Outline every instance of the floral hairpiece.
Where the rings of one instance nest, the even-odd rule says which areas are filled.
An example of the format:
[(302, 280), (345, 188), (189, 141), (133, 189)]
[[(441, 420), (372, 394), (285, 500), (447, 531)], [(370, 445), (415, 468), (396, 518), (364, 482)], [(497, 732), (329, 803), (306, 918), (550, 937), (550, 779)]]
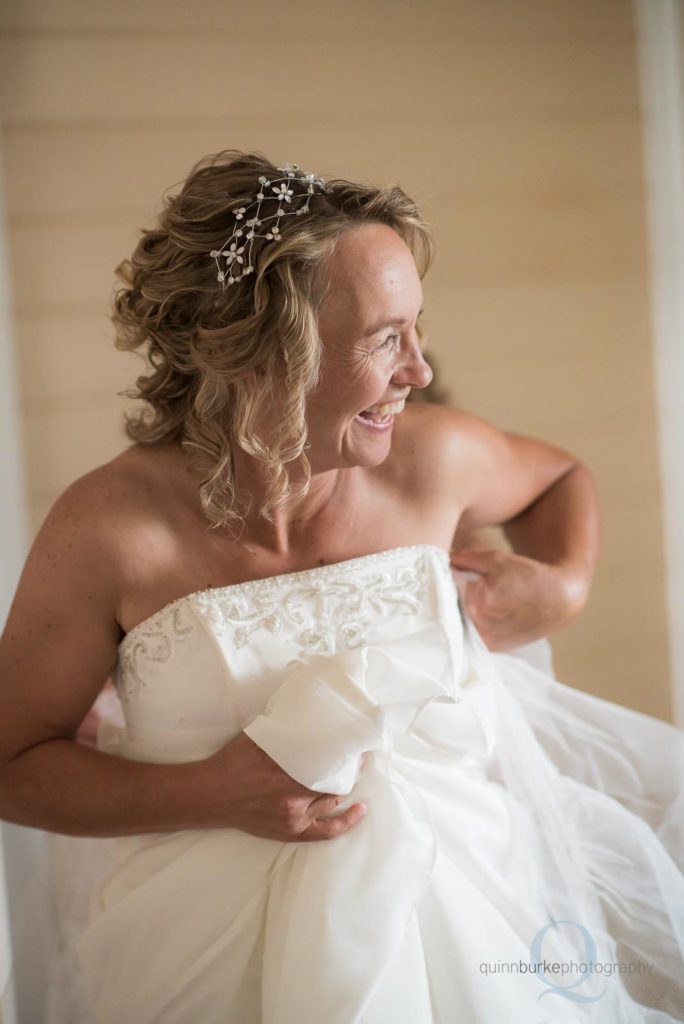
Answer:
[[(292, 215), (301, 216), (309, 211), (309, 196), (314, 194), (317, 186), (324, 193), (330, 191), (324, 178), (302, 172), (297, 164), (287, 164), (276, 169), (283, 172), (283, 177), (270, 179), (263, 175), (259, 177), (260, 188), (252, 202), (247, 206), (241, 206), (234, 211), (235, 223), (232, 234), (220, 248), (209, 252), (217, 266), (217, 278), (224, 289), (254, 271), (251, 256), (254, 237), (259, 237), (276, 242), (280, 240), (280, 220), (285, 216)], [(276, 213), (264, 216), (260, 214), (263, 203), (277, 203)], [(295, 180), (306, 186), (306, 192), (296, 196), (290, 186)], [(260, 232), (255, 229), (272, 220), (276, 221), (267, 232)], [(306, 199), (305, 204), (296, 208), (286, 209), (285, 204), (292, 205), (302, 198)], [(244, 218), (256, 206), (253, 216)], [(236, 268), (242, 268), (240, 273), (234, 274)]]

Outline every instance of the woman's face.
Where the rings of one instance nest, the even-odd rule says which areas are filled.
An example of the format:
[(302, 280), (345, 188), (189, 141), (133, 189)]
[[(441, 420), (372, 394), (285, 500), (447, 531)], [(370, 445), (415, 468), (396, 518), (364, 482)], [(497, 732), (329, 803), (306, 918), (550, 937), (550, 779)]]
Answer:
[[(373, 223), (356, 228), (343, 235), (336, 248), (331, 263), (331, 288), (319, 312), (319, 331), (323, 347), (321, 378), (317, 390), (309, 396), (307, 407), (310, 443), (308, 453), (313, 473), (340, 467), (377, 465), (384, 461), (390, 449), (394, 421), (412, 387), (425, 388), (432, 380), (432, 372), (421, 353), (415, 324), (422, 309), (422, 287), (411, 251), (395, 231), (386, 225)], [(383, 410), (382, 405), (397, 403), (395, 410)], [(377, 407), (386, 417), (381, 423)]]

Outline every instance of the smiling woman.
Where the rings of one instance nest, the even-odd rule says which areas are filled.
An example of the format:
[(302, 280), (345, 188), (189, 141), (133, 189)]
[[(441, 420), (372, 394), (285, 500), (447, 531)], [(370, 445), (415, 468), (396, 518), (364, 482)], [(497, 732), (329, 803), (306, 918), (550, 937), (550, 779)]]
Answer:
[[(353, 425), (362, 427), (343, 437), (340, 447), (345, 461), (338, 461), (339, 468), (363, 465), (372, 466), (387, 457), (395, 416), (402, 412), (406, 398), (412, 388), (425, 388), (432, 378), (432, 371), (422, 355), (422, 336), (418, 322), (422, 305), (421, 283), (411, 251), (393, 229), (382, 223), (370, 223), (346, 232), (337, 242), (331, 267), (327, 269), (328, 289), (319, 309), (318, 328), (323, 347), (321, 379), (308, 404), (309, 423), (321, 426), (316, 432), (320, 438), (335, 436), (335, 417), (341, 422), (353, 412)], [(333, 452), (325, 452), (325, 463), (329, 466), (334, 460)], [(382, 447), (375, 443), (377, 438), (385, 438)], [(378, 319), (378, 309), (388, 311)]]
[[(259, 458), (266, 481), (259, 506), (266, 522), (287, 498), (293, 482), (302, 481), (301, 496), (307, 494), (312, 468), (307, 447), (309, 425), (317, 413), (304, 405), (324, 369), (335, 390), (343, 382), (349, 397), (355, 385), (344, 376), (346, 368), (365, 380), (373, 364), (375, 389), (394, 364), (396, 342), (379, 339), (378, 310), (389, 307), (390, 318), (415, 317), (414, 300), (435, 253), (431, 236), (418, 207), (398, 186), (369, 187), (338, 179), (327, 191), (310, 195), (306, 214), (290, 221), (276, 245), (266, 237), (251, 239), (256, 266), (249, 290), (232, 286), (217, 298), (214, 275), (206, 257), (218, 237), (226, 234), (236, 214), (224, 197), (235, 197), (242, 220), (258, 177), (265, 178), (276, 195), (282, 173), (258, 155), (226, 152), (198, 163), (178, 196), (169, 200), (157, 228), (145, 231), (133, 256), (118, 268), (126, 287), (118, 292), (114, 315), (120, 349), (146, 348), (153, 370), (128, 395), (148, 402), (147, 412), (128, 420), (127, 434), (141, 444), (179, 443), (205, 471), (198, 488), (205, 516), (215, 526), (229, 526), (233, 532), (244, 525), (245, 494), (236, 481), (235, 451)], [(374, 241), (379, 231), (391, 249), (384, 281), (376, 281), (376, 294), (364, 286), (363, 277), (374, 262)], [(325, 407), (326, 395), (319, 390), (319, 407)], [(419, 381), (431, 372), (423, 363)]]
[[(226, 1024), (394, 1024), (592, 1022), (671, 1024), (682, 1019), (684, 962), (684, 735), (674, 727), (571, 688), (525, 658), (519, 647), (573, 619), (585, 603), (599, 548), (599, 517), (592, 475), (570, 453), (545, 442), (501, 431), (473, 413), (406, 400), (432, 386), (420, 317), (432, 243), (418, 207), (397, 185), (368, 186), (275, 166), (260, 154), (228, 151), (199, 162), (124, 264), (114, 314), (119, 348), (144, 351), (149, 364), (133, 392), (146, 406), (126, 423), (132, 446), (72, 484), (55, 502), (29, 553), (0, 643), (0, 817), (50, 833), (43, 907), (51, 968), (46, 1024)], [(456, 529), (500, 524), (510, 531), (514, 552), (449, 552)], [(117, 699), (90, 747), (76, 741), (78, 728), (110, 674)], [(576, 966), (587, 960), (619, 967), (597, 981)], [(562, 964), (562, 984), (542, 964)]]

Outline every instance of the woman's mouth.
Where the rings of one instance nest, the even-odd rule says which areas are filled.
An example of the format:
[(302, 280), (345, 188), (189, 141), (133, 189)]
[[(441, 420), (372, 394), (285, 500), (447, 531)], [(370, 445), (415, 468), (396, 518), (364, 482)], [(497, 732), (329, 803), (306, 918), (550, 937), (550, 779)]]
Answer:
[(400, 413), (404, 409), (405, 403), (405, 399), (398, 402), (378, 404), (372, 406), (356, 415), (355, 419), (362, 423), (366, 428), (376, 431), (387, 431), (391, 429), (394, 421), (394, 416)]

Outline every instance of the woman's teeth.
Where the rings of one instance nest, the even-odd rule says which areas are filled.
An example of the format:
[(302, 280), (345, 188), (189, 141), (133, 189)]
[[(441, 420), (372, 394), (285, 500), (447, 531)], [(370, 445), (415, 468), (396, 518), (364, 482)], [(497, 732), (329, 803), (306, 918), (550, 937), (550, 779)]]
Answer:
[(387, 419), (391, 416), (400, 413), (404, 408), (406, 400), (402, 400), (394, 403), (378, 404), (374, 405), (363, 411), (362, 415), (377, 421), (381, 421)]

